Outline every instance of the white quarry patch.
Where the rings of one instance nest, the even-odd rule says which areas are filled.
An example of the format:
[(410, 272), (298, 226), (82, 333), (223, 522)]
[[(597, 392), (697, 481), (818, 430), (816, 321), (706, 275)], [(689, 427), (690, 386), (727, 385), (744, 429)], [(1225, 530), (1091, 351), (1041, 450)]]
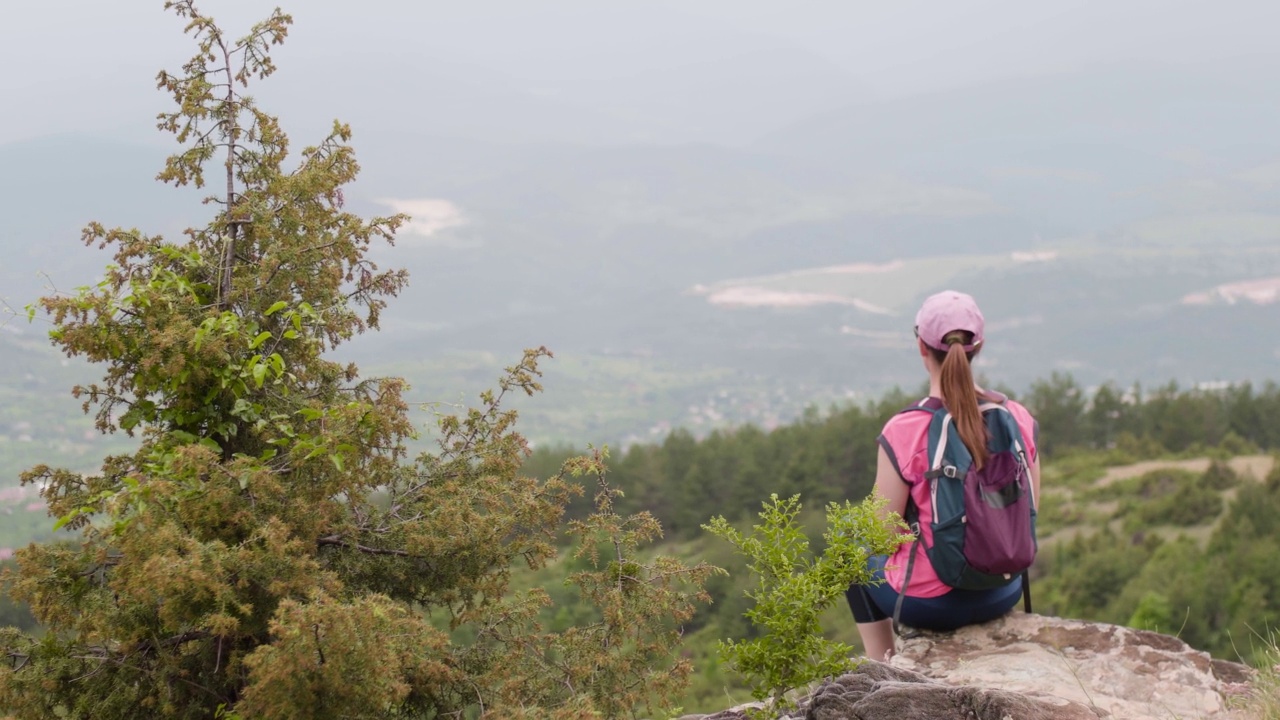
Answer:
[(1233, 305), (1246, 302), (1258, 305), (1268, 305), (1280, 302), (1280, 277), (1241, 281), (1219, 285), (1207, 291), (1189, 294), (1182, 298), (1182, 304), (1197, 306), (1220, 304)]
[[(857, 263), (822, 267), (804, 272), (806, 274), (810, 273), (825, 274), (873, 274), (889, 272), (901, 269), (904, 265), (903, 260), (895, 260), (885, 263)], [(793, 273), (794, 276), (802, 273)]]
[(892, 314), (888, 310), (859, 299), (835, 294), (774, 290), (750, 286), (723, 288), (710, 293), (707, 299), (711, 304), (732, 307), (808, 307), (827, 304), (832, 304), (853, 306), (865, 311), (880, 314)]
[(887, 341), (904, 342), (911, 338), (910, 334), (896, 331), (889, 331), (869, 330), (846, 325), (843, 325), (840, 330), (841, 334), (870, 339)]
[(469, 221), (458, 206), (449, 200), (437, 198), (407, 199), (385, 198), (377, 201), (391, 208), (394, 212), (408, 214), (412, 219), (403, 227), (397, 237), (404, 239), (407, 235), (425, 239), (429, 239), (446, 229), (468, 225)]
[(1105, 181), (1105, 176), (1101, 173), (1092, 171), (1069, 168), (1025, 165), (1004, 165), (990, 168), (986, 172), (991, 178), (1001, 179), (1062, 181), (1079, 184), (1097, 184)]
[(840, 334), (857, 339), (858, 344), (869, 347), (899, 349), (913, 346), (914, 340), (910, 332), (872, 330), (846, 325), (840, 327)]
[(1058, 251), (1015, 251), (1010, 255), (1013, 261), (1019, 263), (1046, 262), (1052, 261), (1058, 258)]

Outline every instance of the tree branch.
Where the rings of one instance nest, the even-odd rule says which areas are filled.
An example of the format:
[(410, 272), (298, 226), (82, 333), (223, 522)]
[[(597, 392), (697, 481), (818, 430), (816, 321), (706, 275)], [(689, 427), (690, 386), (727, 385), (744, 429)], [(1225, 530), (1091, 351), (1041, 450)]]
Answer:
[(402, 557), (417, 557), (404, 550), (392, 549), (375, 548), (343, 540), (340, 535), (332, 535), (320, 538), (316, 541), (318, 546), (332, 546), (343, 547), (356, 550), (363, 553), (375, 555), (390, 555)]

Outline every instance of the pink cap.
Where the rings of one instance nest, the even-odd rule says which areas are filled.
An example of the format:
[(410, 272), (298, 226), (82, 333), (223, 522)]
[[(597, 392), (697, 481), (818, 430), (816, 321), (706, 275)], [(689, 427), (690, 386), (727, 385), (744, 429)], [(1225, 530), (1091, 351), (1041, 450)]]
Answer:
[(949, 333), (958, 330), (973, 333), (973, 342), (963, 347), (968, 353), (980, 346), (984, 337), (984, 318), (974, 299), (968, 294), (949, 290), (932, 295), (925, 300), (916, 317), (916, 334), (927, 346), (944, 352), (947, 348), (942, 339)]

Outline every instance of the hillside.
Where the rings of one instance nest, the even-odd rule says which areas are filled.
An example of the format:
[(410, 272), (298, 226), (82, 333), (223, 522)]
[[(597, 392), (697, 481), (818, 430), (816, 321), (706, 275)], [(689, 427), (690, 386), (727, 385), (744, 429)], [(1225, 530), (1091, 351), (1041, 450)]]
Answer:
[[(1067, 463), (1052, 465), (1046, 471), (1044, 504), (1047, 509), (1041, 524), (1040, 541), (1046, 547), (1068, 542), (1095, 531), (1106, 531), (1119, 534), (1128, 529), (1136, 533), (1153, 534), (1165, 540), (1186, 536), (1204, 543), (1225, 518), (1225, 507), (1239, 495), (1241, 483), (1263, 483), (1275, 469), (1276, 457), (1271, 455), (1244, 455), (1222, 460), (1203, 457), (1179, 460), (1153, 460), (1108, 467), (1092, 481), (1080, 481), (1098, 474), (1096, 470), (1075, 470)], [(1197, 499), (1190, 511), (1200, 515), (1190, 522), (1146, 523), (1136, 531), (1126, 518), (1137, 509), (1133, 504), (1140, 499), (1152, 507), (1161, 499), (1185, 494), (1180, 501), (1188, 501), (1183, 483), (1203, 476), (1212, 469), (1218, 486), (1213, 488), (1225, 503), (1213, 512), (1214, 501), (1207, 496)]]
[[(1280, 621), (1279, 548), (1280, 484), (1276, 457), (1258, 450), (1280, 448), (1280, 390), (1274, 386), (1217, 390), (1158, 391), (1134, 403), (1114, 405), (1111, 390), (1094, 395), (1086, 406), (1067, 378), (1038, 382), (1026, 399), (1041, 417), (1041, 441), (1046, 453), (1040, 532), (1041, 551), (1032, 575), (1036, 613), (1120, 624), (1172, 634), (1220, 658), (1258, 662), (1267, 643), (1258, 633)], [(751, 605), (744, 593), (754, 581), (732, 549), (699, 529), (715, 513), (746, 525), (770, 492), (801, 494), (807, 511), (803, 519), (815, 538), (821, 528), (820, 508), (828, 500), (857, 499), (868, 491), (875, 454), (874, 435), (883, 419), (907, 401), (892, 394), (874, 405), (822, 415), (812, 412), (801, 421), (767, 432), (751, 426), (698, 439), (681, 429), (654, 443), (639, 443), (611, 458), (611, 483), (624, 490), (622, 511), (649, 510), (661, 520), (667, 539), (646, 552), (726, 567), (731, 573), (707, 584), (714, 601), (685, 626), (682, 651), (697, 665), (693, 685), (680, 703), (686, 711), (718, 709), (748, 698), (738, 679), (716, 661), (714, 641), (755, 632), (742, 614)], [(0, 493), (0, 546), (10, 548), (48, 537), (49, 520), (31, 491)], [(582, 563), (564, 558), (539, 572), (517, 572), (517, 586), (546, 589), (559, 609), (543, 619), (549, 629), (561, 629), (584, 618), (573, 589), (562, 580)], [(822, 624), (832, 638), (857, 645), (857, 635), (844, 605), (826, 611)], [(568, 450), (543, 447), (530, 458), (524, 471), (540, 478), (554, 472)], [(587, 506), (575, 504), (570, 514), (579, 518)]]

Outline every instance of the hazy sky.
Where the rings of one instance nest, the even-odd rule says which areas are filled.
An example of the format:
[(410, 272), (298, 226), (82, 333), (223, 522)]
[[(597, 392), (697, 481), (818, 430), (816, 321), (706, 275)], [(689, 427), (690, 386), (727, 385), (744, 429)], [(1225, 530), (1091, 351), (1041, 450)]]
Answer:
[[(1280, 3), (1141, 0), (1122, 2), (967, 0), (963, 2), (856, 0), (643, 0), (475, 0), (440, 2), (306, 0), (285, 5), (297, 21), (279, 62), (298, 79), (311, 71), (366, 81), (354, 100), (365, 102), (382, 92), (389, 107), (428, 103), (438, 85), (414, 82), (419, 75), (436, 75), (489, 93), (518, 92), (566, 99), (587, 110), (612, 90), (614, 104), (629, 78), (642, 78), (636, 92), (660, 97), (661, 83), (683, 68), (728, 60), (758, 51), (785, 52), (845, 80), (838, 100), (881, 98), (923, 93), (1004, 78), (1137, 63), (1191, 65), (1209, 62), (1277, 63), (1280, 55), (1273, 33), (1280, 24)], [(0, 79), (6, 110), (0, 118), (0, 142), (67, 130), (107, 132), (133, 127), (165, 106), (150, 82), (159, 67), (175, 68), (190, 51), (176, 18), (162, 11), (160, 0), (64, 0), (60, 2), (7, 3), (0, 29), (0, 58), (8, 70)], [(199, 5), (236, 35), (274, 5), (261, 0), (206, 0)], [(318, 76), (300, 83), (299, 99), (344, 109)], [(761, 69), (754, 64), (743, 68), (746, 83)]]

